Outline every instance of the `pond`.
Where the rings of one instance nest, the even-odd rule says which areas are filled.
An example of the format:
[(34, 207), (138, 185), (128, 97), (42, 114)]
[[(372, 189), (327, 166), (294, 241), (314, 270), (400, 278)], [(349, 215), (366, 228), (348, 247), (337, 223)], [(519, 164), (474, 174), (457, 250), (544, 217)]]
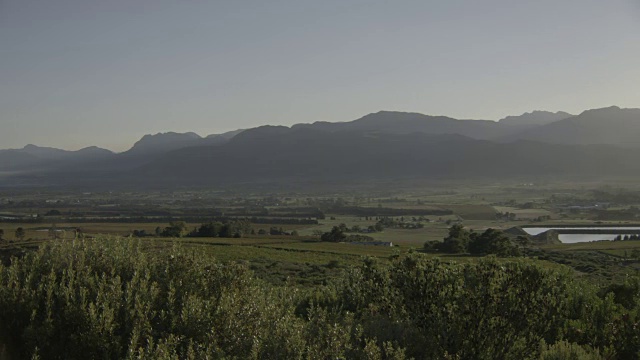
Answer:
[[(623, 236), (636, 234), (640, 231), (640, 227), (636, 226), (591, 226), (572, 227), (566, 226), (568, 227), (524, 227), (522, 228), (527, 234), (535, 236), (550, 230), (555, 230), (559, 232), (558, 237), (562, 243), (572, 243), (587, 242), (605, 240), (614, 240), (619, 235)], [(576, 230), (585, 230), (591, 233), (576, 233)], [(564, 234), (560, 233), (564, 230), (572, 230), (571, 233)], [(601, 233), (593, 233), (593, 231), (604, 231)], [(629, 233), (625, 235), (624, 231), (629, 231)], [(612, 233), (608, 233), (605, 231), (612, 231)]]
[(558, 237), (561, 242), (569, 244), (574, 243), (587, 242), (605, 240), (614, 240), (619, 234), (559, 234)]

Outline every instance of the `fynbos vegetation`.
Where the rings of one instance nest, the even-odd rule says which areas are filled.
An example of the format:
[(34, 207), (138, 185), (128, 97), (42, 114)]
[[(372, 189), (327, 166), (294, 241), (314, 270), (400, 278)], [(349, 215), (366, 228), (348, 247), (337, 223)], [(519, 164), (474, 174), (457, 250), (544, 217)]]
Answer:
[(150, 243), (134, 239), (103, 238), (93, 240), (53, 241), (0, 268), (0, 341), (12, 355), (22, 358), (65, 359), (206, 359), (240, 358), (323, 359), (347, 358), (360, 359), (522, 359), (535, 358), (552, 359), (565, 357), (631, 359), (638, 358), (640, 345), (638, 318), (640, 307), (640, 282), (636, 278), (614, 289), (602, 290), (574, 279), (568, 270), (551, 270), (529, 260), (486, 258), (470, 264), (446, 263), (417, 254), (397, 257), (390, 263), (365, 258), (328, 285), (308, 290), (269, 285), (254, 277), (245, 265), (219, 262), (208, 256), (176, 246), (159, 251), (147, 247)]

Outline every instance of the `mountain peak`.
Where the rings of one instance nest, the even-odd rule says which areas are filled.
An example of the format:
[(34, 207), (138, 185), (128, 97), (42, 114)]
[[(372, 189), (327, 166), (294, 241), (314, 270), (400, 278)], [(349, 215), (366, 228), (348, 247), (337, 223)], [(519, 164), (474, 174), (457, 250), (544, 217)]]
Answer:
[(622, 109), (616, 106), (587, 110), (578, 115), (527, 131), (519, 135), (517, 138), (551, 143), (568, 144), (583, 144), (587, 145), (606, 144), (625, 146), (637, 146), (637, 140), (640, 136), (640, 109)]
[(538, 110), (535, 110), (531, 112), (526, 112), (521, 115), (517, 116), (508, 116), (504, 118), (497, 121), (502, 124), (514, 125), (531, 126), (539, 126), (544, 125), (565, 119), (573, 116), (574, 115), (562, 111), (554, 112)]
[(42, 147), (32, 144), (28, 144), (24, 146), (22, 150), (31, 150), (42, 149)]
[(76, 153), (85, 153), (104, 154), (112, 154), (114, 153), (110, 150), (98, 147), (99, 146), (89, 146), (87, 147), (86, 147), (76, 151)]
[(197, 139), (201, 138), (201, 136), (193, 132), (180, 133), (174, 132), (159, 132), (155, 134), (145, 134), (142, 138), (142, 139), (157, 138), (163, 137), (168, 138), (183, 138), (187, 137)]
[(589, 115), (587, 114), (601, 115), (606, 113), (610, 113), (617, 112), (624, 110), (638, 110), (636, 109), (621, 109), (620, 107), (613, 105), (615, 106), (603, 107), (605, 108), (599, 108), (586, 110), (580, 114), (583, 115)]
[(147, 134), (145, 135), (133, 145), (133, 147), (126, 152), (131, 153), (144, 153), (165, 152), (183, 147), (197, 145), (202, 138), (200, 135), (192, 132), (183, 133), (169, 132), (163, 132), (165, 133)]

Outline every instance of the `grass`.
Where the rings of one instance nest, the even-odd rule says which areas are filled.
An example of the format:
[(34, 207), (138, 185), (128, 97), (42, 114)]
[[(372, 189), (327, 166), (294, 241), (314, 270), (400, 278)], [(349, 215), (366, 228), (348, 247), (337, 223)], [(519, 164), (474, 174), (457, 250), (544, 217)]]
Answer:
[(443, 205), (442, 208), (447, 209), (452, 211), (463, 219), (468, 220), (495, 220), (496, 210), (493, 206), (485, 205), (461, 204), (452, 204), (450, 205)]
[(262, 248), (268, 248), (301, 253), (319, 253), (341, 255), (348, 255), (362, 257), (362, 256), (385, 257), (392, 255), (397, 249), (393, 247), (360, 245), (355, 244), (343, 243), (311, 242), (296, 242), (298, 243), (280, 244), (272, 244), (260, 246)]
[(575, 270), (577, 276), (586, 278), (590, 281), (601, 284), (621, 283), (630, 275), (640, 275), (640, 260), (628, 258), (634, 249), (640, 249), (640, 241), (602, 241), (600, 242), (592, 242), (569, 244), (544, 245), (537, 249), (532, 249), (529, 255), (536, 256), (541, 260), (568, 266)]
[(414, 247), (422, 247), (426, 241), (435, 240), (442, 240), (448, 232), (448, 226), (442, 222), (437, 224), (429, 224), (421, 229), (386, 229), (382, 232), (367, 234), (365, 234), (372, 237), (377, 241), (393, 242), (394, 246), (396, 244), (403, 246)]
[[(157, 226), (163, 228), (169, 224), (165, 223), (55, 223), (55, 224), (58, 229), (80, 229), (86, 234), (96, 235), (100, 234), (105, 235), (110, 235), (125, 236), (129, 234), (134, 230), (144, 230), (153, 234)], [(15, 237), (15, 231), (18, 227), (22, 227), (26, 233), (25, 239), (43, 240), (48, 238), (48, 230), (53, 223), (44, 222), (42, 223), (4, 223), (0, 224), (0, 228), (5, 231), (5, 239), (10, 240), (17, 240)], [(187, 224), (190, 229), (201, 224)], [(73, 237), (72, 232), (64, 235), (68, 237)]]
[(505, 213), (507, 212), (516, 214), (516, 219), (522, 219), (526, 220), (530, 219), (534, 219), (541, 216), (553, 216), (553, 213), (545, 209), (538, 208), (530, 209), (521, 209), (512, 207), (502, 206), (496, 206), (495, 208), (497, 212)]
[[(391, 242), (399, 247), (390, 248), (316, 242), (311, 235), (318, 231), (325, 232), (342, 223), (349, 227), (358, 226), (365, 228), (375, 224), (376, 220), (357, 216), (328, 214), (315, 225), (251, 224), (254, 230), (282, 227), (286, 231), (296, 230), (300, 236), (249, 236), (238, 239), (212, 238), (186, 238), (178, 239), (183, 245), (212, 255), (222, 261), (248, 262), (257, 273), (271, 281), (277, 282), (287, 278), (294, 278), (316, 284), (324, 277), (331, 277), (340, 266), (349, 264), (365, 256), (388, 258), (399, 253), (405, 253), (412, 248), (420, 250), (426, 241), (441, 240), (447, 235), (449, 226), (445, 221), (462, 219), (463, 225), (476, 231), (483, 231), (487, 228), (505, 229), (520, 225), (543, 225), (526, 221), (499, 221), (495, 219), (495, 211), (516, 213), (520, 219), (533, 218), (544, 215), (555, 215), (553, 220), (543, 223), (547, 225), (594, 225), (593, 219), (569, 219), (561, 220), (548, 209), (524, 209), (503, 205), (533, 201), (539, 204), (553, 194), (562, 194), (563, 188), (505, 186), (495, 185), (461, 188), (454, 191), (439, 189), (426, 190), (399, 198), (373, 198), (357, 205), (375, 207), (379, 203), (386, 208), (423, 209), (427, 211), (435, 209), (450, 209), (456, 214), (449, 216), (425, 215), (432, 222), (424, 222), (422, 229), (394, 229), (388, 228), (381, 232), (366, 234), (378, 241)], [(640, 241), (546, 245), (541, 248), (541, 262), (550, 266), (565, 264), (574, 268), (579, 276), (589, 276), (595, 279), (613, 279), (635, 270), (635, 264), (626, 260), (632, 251), (640, 248)], [(168, 223), (56, 223), (59, 229), (81, 228), (86, 235), (104, 234), (121, 236), (130, 234), (134, 230), (144, 230), (152, 235), (157, 227), (164, 228)], [(16, 241), (14, 233), (17, 226), (26, 229), (26, 238), (32, 241), (0, 245), (0, 249), (32, 247), (49, 238), (47, 229), (51, 226), (50, 219), (46, 223), (0, 223), (0, 229), (5, 230), (5, 240)], [(445, 260), (464, 262), (475, 261), (475, 257), (424, 254), (429, 257), (437, 256)], [(155, 249), (159, 250), (170, 244), (173, 240), (161, 238), (149, 239)], [(188, 223), (189, 230), (201, 223)], [(613, 225), (625, 224), (617, 221), (607, 223)], [(73, 232), (67, 231), (67, 238), (73, 236)]]
[(546, 245), (541, 248), (548, 250), (569, 252), (574, 251), (623, 251), (627, 250), (640, 249), (640, 241), (600, 241), (596, 242), (589, 242), (569, 244), (560, 244)]

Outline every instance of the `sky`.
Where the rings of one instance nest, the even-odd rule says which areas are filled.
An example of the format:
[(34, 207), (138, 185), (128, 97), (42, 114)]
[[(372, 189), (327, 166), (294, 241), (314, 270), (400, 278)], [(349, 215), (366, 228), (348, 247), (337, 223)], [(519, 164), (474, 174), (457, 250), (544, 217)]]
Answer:
[(497, 119), (534, 110), (577, 112), (607, 106), (640, 107), (640, 0), (446, 0), (269, 0), (178, 0), (0, 0), (0, 149), (19, 148), (29, 143), (72, 150), (94, 145), (123, 152), (144, 134), (172, 131), (205, 135), (268, 124), (288, 125), (318, 121), (349, 121), (380, 110), (408, 111), (466, 119)]

